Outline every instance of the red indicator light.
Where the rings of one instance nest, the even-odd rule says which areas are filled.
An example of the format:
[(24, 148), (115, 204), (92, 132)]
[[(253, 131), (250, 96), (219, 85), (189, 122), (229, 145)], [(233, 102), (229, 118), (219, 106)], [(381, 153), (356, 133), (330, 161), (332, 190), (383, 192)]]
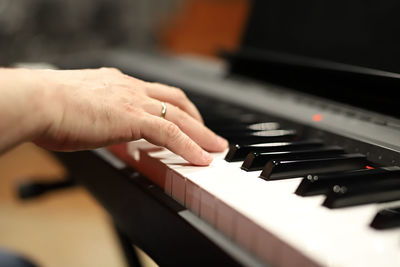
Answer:
[(364, 167), (367, 169), (376, 169), (373, 167), (368, 165)]
[(316, 114), (314, 114), (312, 118), (313, 121), (317, 122), (322, 121), (323, 117), (323, 115), (318, 113)]

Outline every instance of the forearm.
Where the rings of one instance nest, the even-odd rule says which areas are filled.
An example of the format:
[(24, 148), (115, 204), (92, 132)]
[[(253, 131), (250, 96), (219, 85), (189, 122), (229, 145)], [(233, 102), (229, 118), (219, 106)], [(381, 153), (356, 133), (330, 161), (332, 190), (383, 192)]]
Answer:
[(44, 92), (40, 87), (37, 75), (32, 75), (33, 71), (24, 69), (7, 69), (1, 68), (0, 71), (0, 154), (19, 143), (31, 140), (40, 135), (45, 128), (46, 118), (43, 111), (44, 107)]

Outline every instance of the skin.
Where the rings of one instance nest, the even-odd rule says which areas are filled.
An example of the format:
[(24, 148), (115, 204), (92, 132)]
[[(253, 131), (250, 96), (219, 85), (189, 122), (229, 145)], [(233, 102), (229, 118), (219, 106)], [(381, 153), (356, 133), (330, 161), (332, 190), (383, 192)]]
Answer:
[[(157, 83), (150, 83), (128, 76), (113, 68), (103, 68), (99, 69), (61, 70), (0, 69), (0, 133), (0, 154), (22, 142), (31, 141), (46, 149), (60, 151), (72, 151), (90, 149), (143, 138), (156, 145), (162, 146), (181, 156), (192, 164), (205, 166), (212, 162), (212, 157), (208, 152), (219, 152), (224, 150), (228, 144), (226, 140), (220, 137), (204, 126), (202, 118), (198, 110), (180, 89)], [(161, 102), (165, 102), (167, 106), (167, 111), (165, 119), (161, 118)]]

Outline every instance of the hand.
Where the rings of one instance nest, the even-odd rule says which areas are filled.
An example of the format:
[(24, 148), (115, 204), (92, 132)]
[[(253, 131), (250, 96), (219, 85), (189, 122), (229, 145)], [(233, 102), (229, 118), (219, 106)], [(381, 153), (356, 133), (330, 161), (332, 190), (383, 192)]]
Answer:
[[(197, 109), (180, 89), (156, 83), (150, 83), (125, 75), (116, 69), (110, 68), (103, 68), (99, 69), (77, 70), (33, 70), (34, 75), (38, 75), (44, 101), (45, 125), (39, 135), (34, 139), (35, 143), (45, 148), (53, 150), (69, 151), (96, 148), (122, 142), (136, 140), (143, 138), (156, 145), (163, 146), (192, 163), (196, 165), (208, 165), (212, 160), (211, 155), (205, 151), (216, 152), (223, 151), (227, 146), (227, 141), (220, 137), (204, 126), (201, 116)], [(165, 119), (160, 117), (162, 106), (161, 102), (166, 102), (167, 110)]]

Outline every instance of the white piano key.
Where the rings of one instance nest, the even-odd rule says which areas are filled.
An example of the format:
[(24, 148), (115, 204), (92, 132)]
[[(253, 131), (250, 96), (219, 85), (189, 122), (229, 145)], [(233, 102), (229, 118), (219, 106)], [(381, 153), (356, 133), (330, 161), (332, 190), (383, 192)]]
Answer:
[(221, 200), (216, 203), (217, 204), (216, 209), (217, 209), (216, 216), (216, 228), (228, 237), (233, 238), (235, 234), (235, 232), (236, 218), (239, 216), (235, 210), (233, 209), (228, 205), (222, 201)]
[(255, 251), (257, 247), (257, 241), (258, 229), (253, 221), (252, 221), (248, 218), (244, 216), (237, 216), (235, 221), (236, 221), (235, 225), (234, 234), (234, 240), (247, 250), (250, 251)]
[[(240, 169), (241, 163), (229, 163), (223, 160), (224, 153), (215, 154), (213, 163), (208, 167), (198, 167), (189, 165), (186, 161), (167, 150), (140, 154), (142, 161), (148, 157), (145, 169), (150, 165), (155, 167), (155, 176), (163, 175), (172, 177), (172, 194), (191, 210), (233, 240), (259, 258), (276, 265), (289, 266), (311, 266), (315, 265), (332, 266), (400, 266), (400, 229), (377, 231), (368, 226), (380, 206), (376, 204), (333, 210), (321, 206), (323, 196), (301, 197), (293, 194), (301, 179), (273, 181), (265, 181), (257, 177), (261, 172), (246, 172)], [(164, 189), (168, 191), (167, 187), (169, 178), (165, 178)], [(159, 182), (160, 178), (156, 176), (155, 180)]]
[(172, 187), (171, 194), (174, 199), (178, 202), (184, 206), (185, 206), (186, 183), (186, 178), (175, 172), (172, 172)]
[(207, 221), (207, 222), (213, 226), (215, 226), (216, 222), (216, 216), (217, 208), (216, 210), (217, 204), (217, 199), (215, 196), (204, 190), (200, 190), (200, 217)]
[(171, 169), (167, 169), (167, 173), (166, 174), (164, 190), (166, 194), (169, 194), (167, 195), (172, 196), (172, 185), (173, 173), (174, 173)]
[(200, 214), (200, 194), (201, 190), (200, 187), (195, 184), (189, 180), (187, 180), (186, 182), (185, 201), (185, 206), (195, 214), (199, 216)]

